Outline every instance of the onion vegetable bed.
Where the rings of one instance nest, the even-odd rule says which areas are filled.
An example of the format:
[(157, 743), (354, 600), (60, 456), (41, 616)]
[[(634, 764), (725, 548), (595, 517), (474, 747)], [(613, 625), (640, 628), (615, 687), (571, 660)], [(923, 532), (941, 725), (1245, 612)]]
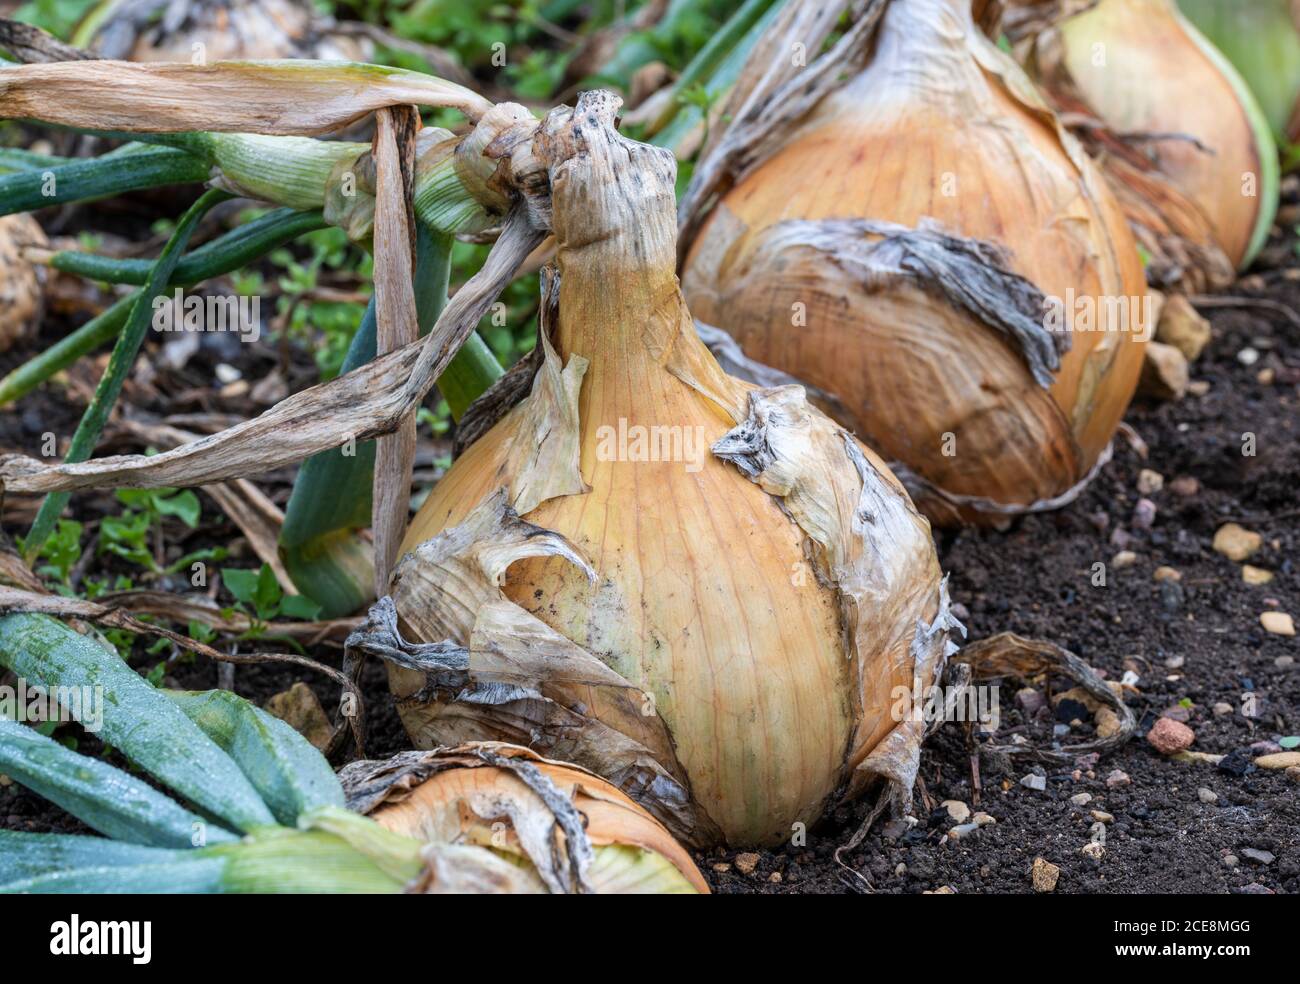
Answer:
[[(1300, 891), (1300, 173), (1300, 5), (1271, 0), (1250, 18), (1203, 0), (751, 0), (491, 6), (450, 31), (422, 5), (378, 4), (365, 25), (282, 0), (291, 30), (231, 59), (206, 0), (155, 21), (105, 2), (80, 20), (24, 8), (42, 27), (0, 19), (0, 295), (11, 313), (0, 338), (0, 893), (777, 894), (1276, 894)], [(507, 61), (480, 57), (502, 18), (511, 23)]]

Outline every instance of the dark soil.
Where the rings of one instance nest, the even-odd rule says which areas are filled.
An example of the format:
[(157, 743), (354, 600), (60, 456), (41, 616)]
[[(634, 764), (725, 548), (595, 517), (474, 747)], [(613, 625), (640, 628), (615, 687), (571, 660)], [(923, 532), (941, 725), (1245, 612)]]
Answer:
[[(1126, 419), (1147, 449), (1118, 436), (1114, 459), (1077, 501), (1059, 512), (1018, 519), (1007, 531), (965, 531), (941, 537), (939, 551), (973, 639), (1008, 630), (1062, 644), (1112, 680), (1131, 670), (1140, 676), (1129, 702), (1145, 728), (1170, 707), (1189, 706), (1196, 751), (1233, 755), (1221, 766), (1179, 763), (1161, 756), (1140, 736), (1101, 762), (1048, 772), (1045, 792), (1020, 785), (1028, 766), (1004, 777), (983, 769), (981, 798), (975, 803), (965, 730), (950, 724), (926, 746), (916, 800), (917, 825), (902, 836), (881, 821), (846, 861), (880, 892), (1029, 892), (1031, 862), (1040, 856), (1061, 867), (1057, 893), (1297, 892), (1300, 888), (1300, 784), (1279, 771), (1230, 769), (1253, 744), (1300, 733), (1300, 676), (1296, 640), (1263, 632), (1258, 616), (1273, 608), (1300, 618), (1300, 328), (1274, 309), (1244, 306), (1207, 309), (1216, 336), (1193, 371), (1209, 390), (1174, 403), (1136, 403)], [(866, 807), (842, 808), (809, 833), (805, 844), (745, 857), (726, 851), (697, 858), (715, 890), (724, 893), (842, 892), (850, 890), (832, 854), (854, 831)], [(45, 429), (70, 434), (81, 409), (44, 390), (0, 417), (0, 444), (32, 453), (32, 442)], [(1274, 300), (1300, 309), (1300, 274), (1290, 238), (1276, 241), (1255, 272), (1233, 290), (1237, 298)], [(37, 831), (85, 831), (77, 822), (14, 783), (0, 789), (0, 827)], [(385, 755), (407, 747), (379, 668), (371, 666), (363, 681), (369, 707), (370, 755)], [(1276, 575), (1266, 586), (1244, 584), (1240, 566), (1210, 549), (1215, 530), (1230, 520), (1263, 534), (1264, 546), (1249, 562)], [(291, 666), (238, 667), (233, 689), (259, 703), (305, 676)], [(1052, 715), (1026, 720), (1013, 699), (1021, 681), (1005, 681), (1000, 692), (1003, 729), (1022, 726), (1035, 741), (1051, 741)], [(952, 822), (939, 803), (952, 798), (997, 820), (959, 843), (944, 837)], [(198, 689), (218, 684), (214, 665), (175, 661), (168, 669), (167, 684)], [(1165, 488), (1149, 496), (1157, 511), (1148, 530), (1134, 522), (1140, 470), (1160, 472)], [(1079, 853), (1091, 838), (1093, 809), (1107, 812), (1105, 855), (1097, 861)], [(115, 510), (110, 496), (84, 496), (74, 500), (79, 519)], [(21, 530), (22, 503), (5, 503), (5, 530)], [(337, 696), (323, 679), (307, 679), (328, 708)], [(207, 542), (237, 542), (237, 530), (207, 530)], [(1138, 555), (1135, 564), (1117, 570), (1111, 559), (1123, 548)], [(1160, 582), (1152, 576), (1162, 565), (1178, 570), (1181, 580)], [(206, 365), (195, 364), (191, 386), (210, 385)], [(1106, 586), (1093, 586), (1094, 563), (1107, 564)], [(289, 486), (282, 478), (266, 487), (282, 503)], [(1118, 768), (1130, 783), (1110, 789), (1105, 778)], [(0, 371), (16, 365), (25, 354), (16, 351), (0, 358)], [(1274, 855), (1266, 865), (1248, 860), (1247, 848)], [(1255, 434), (1256, 455), (1242, 455), (1244, 434)], [(325, 649), (311, 655), (337, 665), (338, 651)], [(1088, 737), (1091, 723), (1073, 726), (1073, 741)], [(271, 357), (255, 348), (236, 355), (249, 361)], [(1079, 792), (1093, 796), (1085, 807), (1070, 803)], [(1216, 793), (1217, 802), (1202, 802), (1201, 787)], [(1215, 715), (1215, 703), (1230, 705), (1232, 713)], [(95, 751), (95, 742), (82, 736), (82, 750)], [(238, 412), (218, 401), (209, 410)]]

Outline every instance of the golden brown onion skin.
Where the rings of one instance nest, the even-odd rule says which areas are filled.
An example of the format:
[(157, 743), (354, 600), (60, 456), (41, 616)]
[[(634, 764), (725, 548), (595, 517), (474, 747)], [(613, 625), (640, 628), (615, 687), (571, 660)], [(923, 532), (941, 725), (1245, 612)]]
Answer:
[(34, 218), (24, 213), (0, 217), (0, 352), (7, 350), (34, 327), (44, 307), (44, 279), (41, 270), (24, 258), (22, 251), (27, 246), (41, 247), (47, 245), (45, 234)]
[[(1232, 82), (1220, 68), (1228, 65), (1221, 55), (1217, 59), (1192, 36), (1194, 29), (1178, 13), (1172, 0), (1104, 0), (1094, 9), (1067, 20), (1059, 30), (1065, 53), (1060, 67), (1095, 115), (1118, 133), (1167, 135), (1142, 145), (1162, 172), (1207, 214), (1220, 246), (1235, 266), (1246, 260), (1267, 196), (1263, 181), (1260, 138)], [(1256, 186), (1254, 194), (1246, 194), (1251, 175)], [(1049, 76), (1042, 80), (1050, 90), (1055, 81)]]
[[(548, 499), (522, 517), (529, 522), (561, 534), (574, 544), (599, 576), (594, 586), (574, 564), (558, 558), (520, 560), (509, 569), (503, 589), (507, 597), (653, 696), (655, 712), (666, 722), (693, 796), (732, 844), (773, 844), (790, 837), (794, 823), (811, 825), (854, 769), (895, 725), (890, 713), (893, 687), (912, 687), (911, 644), (920, 619), (935, 619), (941, 576), (926, 520), (914, 511), (879, 458), (863, 452), (901, 498), (905, 518), (890, 533), (889, 551), (875, 565), (883, 596), (860, 612), (863, 647), (847, 644), (837, 592), (811, 574), (802, 531), (773, 497), (707, 449), (735, 425), (732, 415), (665, 367), (677, 358), (726, 380), (696, 336), (675, 278), (676, 226), (672, 164), (660, 151), (632, 144), (632, 169), (603, 174), (595, 152), (560, 170), (553, 192), (560, 289), (555, 348), (565, 364), (575, 355), (591, 360), (579, 390), (580, 473), (589, 491)], [(458, 523), (523, 465), (508, 453), (516, 418), (508, 416), (466, 450), (435, 488), (411, 524), (402, 552)], [(679, 427), (702, 436), (704, 453), (695, 463), (612, 460), (599, 452), (599, 430), (623, 421), (630, 427)], [(389, 680), (398, 697), (419, 689), (423, 676), (392, 669)], [(406, 707), (403, 722), (419, 746), (425, 710)]]
[[(1134, 315), (1147, 293), (1141, 262), (1124, 217), (1085, 155), (1067, 149), (1050, 116), (1018, 99), (990, 66), (1016, 71), (998, 52), (971, 55), (976, 46), (989, 47), (957, 3), (894, 3), (886, 15), (875, 60), (857, 79), (823, 100), (785, 146), (726, 193), (687, 252), (682, 285), (695, 316), (730, 331), (748, 355), (838, 396), (854, 417), (846, 422), (887, 459), (900, 461), (945, 491), (1019, 506), (1059, 496), (1083, 479), (1111, 438), (1134, 391), (1144, 348), (1131, 332), (1074, 332), (1054, 386), (1047, 392), (1035, 383), (1019, 354), (991, 330), (942, 299), (896, 283), (870, 292), (815, 250), (792, 250), (760, 269), (753, 262), (772, 226), (784, 220), (866, 218), (913, 226), (930, 217), (954, 234), (998, 243), (1010, 252), (1009, 267), (1053, 298), (1130, 298)], [(918, 503), (936, 522), (952, 518), (952, 511), (923, 500)], [(791, 324), (795, 311), (804, 312), (806, 325)]]

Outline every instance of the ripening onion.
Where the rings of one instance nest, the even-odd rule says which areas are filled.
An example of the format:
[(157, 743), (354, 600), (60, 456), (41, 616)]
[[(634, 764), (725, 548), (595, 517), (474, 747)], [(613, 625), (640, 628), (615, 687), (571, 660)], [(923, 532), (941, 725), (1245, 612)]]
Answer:
[[(546, 760), (523, 747), (488, 743), (422, 753), (402, 753), (387, 761), (354, 763), (343, 770), (345, 789), (364, 775), (367, 786), (383, 785), (383, 795), (369, 794), (367, 814), (383, 828), (425, 844), (426, 881), (430, 889), (444, 893), (471, 891), (545, 892), (574, 873), (574, 864), (556, 871), (557, 842), (568, 846), (564, 823), (572, 817), (585, 835), (582, 853), (587, 854), (583, 872), (586, 889), (596, 894), (651, 894), (708, 893), (708, 886), (687, 852), (642, 808), (601, 778), (570, 764)], [(508, 763), (533, 769), (548, 782), (530, 784), (519, 772), (504, 766)], [(553, 790), (561, 798), (552, 804), (542, 797)]]
[(1266, 240), (1277, 208), (1279, 175), (1276, 145), (1260, 105), (1236, 69), (1180, 12), (1174, 0), (1104, 0), (1048, 29), (1052, 52), (1041, 39), (1036, 45), (1035, 76), (1049, 95), (1076, 94), (1091, 113), (1146, 154), (1160, 172), (1205, 214), (1218, 245), (1238, 270), (1250, 264)]
[(74, 44), (95, 49), (102, 57), (141, 62), (175, 61), (205, 63), (227, 60), (306, 58), (365, 62), (372, 51), (368, 42), (333, 31), (333, 22), (317, 14), (310, 3), (299, 0), (112, 0), (104, 0), (91, 9), (74, 33)]
[(552, 112), (530, 148), (549, 174), (558, 270), (545, 278), (538, 368), (529, 395), (466, 449), (431, 493), (409, 529), (389, 592), (402, 624), (371, 624), (384, 640), (372, 651), (387, 658), (408, 646), (389, 676), (404, 724), (418, 748), (480, 738), (509, 740), (596, 771), (652, 812), (677, 837), (694, 845), (775, 843), (816, 822), (832, 797), (885, 777), (899, 796), (909, 798), (924, 727), (892, 712), (898, 687), (928, 686), (947, 660), (952, 622), (928, 526), (882, 462), (809, 404), (797, 385), (758, 390), (724, 374), (697, 336), (676, 281), (675, 165), (669, 152), (628, 140), (613, 130), (616, 97), (586, 92), (575, 109)]
[(1151, 320), (1140, 256), (1113, 196), (1079, 144), (1064, 132), (1022, 73), (972, 22), (970, 0), (891, 0), (875, 36), (863, 37), (862, 69), (816, 102), (772, 151), (742, 170), (704, 218), (684, 260), (683, 288), (697, 318), (727, 330), (751, 357), (838, 397), (841, 418), (886, 457), (908, 466), (917, 503), (935, 522), (982, 521), (1061, 503), (1086, 480), (1105, 452), (1135, 388)]

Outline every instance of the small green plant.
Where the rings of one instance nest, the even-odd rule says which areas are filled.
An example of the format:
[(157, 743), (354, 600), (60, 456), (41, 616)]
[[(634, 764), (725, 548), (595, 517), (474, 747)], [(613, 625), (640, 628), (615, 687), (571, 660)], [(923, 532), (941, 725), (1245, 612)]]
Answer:
[(103, 518), (100, 529), (100, 552), (116, 555), (155, 574), (172, 574), (199, 561), (221, 561), (228, 553), (223, 547), (205, 548), (188, 553), (169, 564), (163, 564), (159, 555), (161, 542), (151, 543), (152, 534), (159, 530), (165, 517), (177, 518), (189, 529), (196, 528), (202, 508), (197, 497), (191, 490), (179, 491), (173, 488), (117, 490), (116, 497), (126, 507), (120, 516)]
[[(55, 530), (42, 546), (37, 555), (37, 559), (47, 561), (36, 568), (36, 574), (56, 580), (56, 590), (65, 595), (72, 593), (70, 582), (71, 572), (81, 555), (81, 544), (82, 524), (73, 520), (59, 519)], [(22, 538), (19, 538), (19, 550), (23, 548)]]
[(301, 595), (285, 595), (269, 565), (263, 564), (259, 570), (228, 568), (220, 569), (223, 583), (237, 601), (237, 609), (252, 613), (260, 623), (269, 622), (278, 616), (307, 620), (315, 619), (320, 611), (320, 605)]

